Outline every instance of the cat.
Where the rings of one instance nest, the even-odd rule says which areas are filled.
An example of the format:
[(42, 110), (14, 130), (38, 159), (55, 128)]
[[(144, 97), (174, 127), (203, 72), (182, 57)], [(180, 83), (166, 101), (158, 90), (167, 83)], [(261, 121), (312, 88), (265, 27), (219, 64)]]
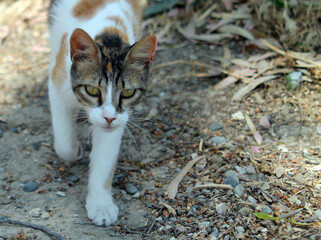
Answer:
[(123, 132), (133, 108), (139, 101), (146, 90), (149, 76), (149, 69), (153, 61), (156, 48), (156, 35), (148, 35), (140, 40), (140, 17), (142, 8), (137, 0), (51, 0), (49, 11), (50, 46), (52, 51), (49, 69), (49, 84), (48, 88), (54, 138), (54, 147), (58, 156), (67, 162), (82, 159), (82, 149), (76, 137), (76, 127), (75, 123), (78, 109), (83, 109), (88, 116), (88, 120), (92, 126), (92, 149), (90, 155), (88, 190), (85, 205), (88, 217), (97, 225), (110, 225), (118, 219), (118, 207), (114, 204), (111, 191), (111, 184), (116, 165)]

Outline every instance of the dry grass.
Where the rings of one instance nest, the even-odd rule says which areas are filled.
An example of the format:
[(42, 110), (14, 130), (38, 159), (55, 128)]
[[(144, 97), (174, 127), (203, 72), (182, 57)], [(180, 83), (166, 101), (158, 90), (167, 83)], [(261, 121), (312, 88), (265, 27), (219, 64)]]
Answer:
[(256, 24), (263, 33), (278, 39), (285, 49), (289, 49), (297, 51), (320, 51), (321, 45), (321, 1), (317, 0), (304, 0), (300, 1), (288, 0), (284, 1), (284, 7), (282, 7), (283, 1), (249, 0), (254, 10), (254, 17), (257, 23)]

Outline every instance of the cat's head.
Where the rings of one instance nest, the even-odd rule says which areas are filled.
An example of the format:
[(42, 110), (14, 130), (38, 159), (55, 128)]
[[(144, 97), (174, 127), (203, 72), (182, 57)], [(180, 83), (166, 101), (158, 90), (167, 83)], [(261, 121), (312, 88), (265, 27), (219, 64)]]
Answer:
[(156, 38), (153, 34), (145, 37), (131, 46), (125, 43), (116, 35), (106, 33), (99, 35), (93, 40), (83, 29), (75, 29), (70, 38), (70, 56), (72, 61), (71, 76), (72, 89), (79, 103), (84, 106), (88, 114), (91, 123), (104, 129), (110, 131), (119, 127), (125, 126), (134, 106), (139, 102), (147, 87), (148, 78), (150, 65), (152, 64), (156, 46)]

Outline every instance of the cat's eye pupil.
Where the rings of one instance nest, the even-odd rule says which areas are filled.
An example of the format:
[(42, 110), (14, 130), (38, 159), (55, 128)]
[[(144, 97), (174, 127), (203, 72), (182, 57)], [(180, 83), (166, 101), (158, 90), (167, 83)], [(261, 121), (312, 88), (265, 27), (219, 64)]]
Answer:
[(85, 89), (87, 93), (91, 96), (92, 96), (96, 97), (100, 95), (100, 91), (99, 88), (86, 85), (85, 84)]
[(121, 96), (124, 98), (129, 98), (133, 96), (135, 92), (135, 89), (126, 89), (121, 92)]

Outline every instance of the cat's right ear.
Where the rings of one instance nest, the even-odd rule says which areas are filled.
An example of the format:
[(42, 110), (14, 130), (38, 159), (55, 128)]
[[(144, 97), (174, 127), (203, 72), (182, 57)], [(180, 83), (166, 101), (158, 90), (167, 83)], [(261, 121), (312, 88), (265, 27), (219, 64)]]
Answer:
[(100, 56), (100, 53), (98, 48), (94, 41), (89, 35), (88, 33), (83, 30), (79, 28), (76, 28), (73, 32), (70, 38), (70, 56), (73, 63), (76, 63), (82, 61), (98, 61)]

